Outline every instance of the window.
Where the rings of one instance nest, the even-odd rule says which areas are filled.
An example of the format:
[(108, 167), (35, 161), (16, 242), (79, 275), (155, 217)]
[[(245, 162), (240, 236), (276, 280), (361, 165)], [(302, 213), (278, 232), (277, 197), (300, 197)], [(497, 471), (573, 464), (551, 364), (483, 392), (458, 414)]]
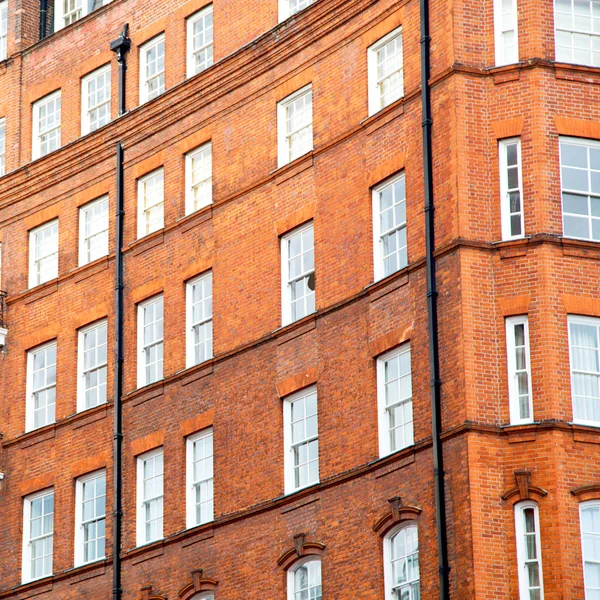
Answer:
[(30, 231), (29, 236), (29, 287), (31, 288), (58, 277), (58, 220), (54, 220), (45, 224)]
[(61, 143), (61, 91), (58, 90), (33, 104), (33, 116), (32, 139), (33, 144), (32, 155), (32, 159), (36, 159), (44, 156), (60, 147)]
[(278, 166), (281, 167), (301, 156), (313, 149), (312, 112), (312, 86), (308, 85), (278, 103)]
[(500, 141), (499, 146), (500, 185), (501, 195), (502, 235), (502, 240), (513, 239), (523, 237), (524, 231), (522, 200), (521, 150), (519, 137)]
[(496, 66), (500, 66), (518, 62), (518, 34), (517, 11), (516, 0), (494, 0), (495, 49), (495, 62)]
[(187, 19), (187, 76), (190, 77), (210, 67), (213, 63), (213, 7), (210, 5)]
[(107, 402), (107, 321), (103, 320), (79, 331), (78, 342), (79, 379), (78, 400), (78, 411), (83, 411)]
[(569, 332), (570, 360), (571, 376), (571, 386), (573, 405), (573, 420), (579, 423), (600, 426), (600, 320), (588, 317), (568, 316)]
[(187, 368), (191, 367), (212, 358), (212, 274), (208, 273), (189, 282), (186, 287), (187, 291)]
[(420, 593), (419, 555), (418, 546), (418, 530), (415, 524), (395, 526), (384, 538), (384, 557), (386, 600), (420, 600)]
[(315, 557), (311, 557), (301, 561), (288, 570), (287, 583), (288, 594), (287, 595), (288, 600), (322, 600), (321, 567), (321, 560)]
[(188, 483), (187, 498), (187, 527), (189, 528), (212, 521), (214, 517), (213, 494), (213, 433), (212, 428), (188, 438), (186, 442), (187, 454), (187, 479)]
[(580, 521), (582, 541), (582, 551), (586, 600), (595, 600), (600, 592), (600, 505), (597, 501), (581, 502), (580, 509)]
[(211, 592), (201, 592), (201, 593), (194, 595), (191, 600), (214, 600), (214, 594)]
[(5, 1), (0, 1), (0, 61), (6, 60), (7, 56), (7, 44), (8, 22), (8, 0), (3, 0)]
[(515, 524), (520, 596), (520, 600), (543, 600), (543, 589), (538, 509), (537, 504), (530, 502), (523, 502), (515, 505)]
[(281, 238), (282, 270), (282, 304), (283, 324), (286, 325), (315, 312), (315, 276), (314, 253), (314, 238), (313, 223), (308, 224)]
[(84, 205), (80, 209), (79, 226), (80, 230), (79, 241), (79, 265), (82, 266), (108, 254), (108, 229), (109, 221), (108, 212), (109, 206), (108, 197), (106, 196)]
[(137, 542), (138, 546), (162, 539), (163, 535), (163, 451), (161, 447), (137, 458), (137, 489), (138, 503), (137, 526)]
[(313, 386), (304, 390), (285, 399), (283, 406), (284, 416), (285, 472), (285, 493), (291, 493), (299, 489), (318, 483), (319, 477), (318, 419), (317, 414), (317, 388)]
[(75, 545), (75, 567), (98, 560), (103, 559), (105, 555), (106, 486), (106, 471), (99, 471), (79, 478), (76, 482)]
[(407, 266), (406, 198), (405, 177), (403, 174), (373, 189), (373, 208), (375, 275), (377, 281)]
[(54, 4), (55, 14), (55, 20), (54, 22), (55, 32), (73, 23), (97, 9), (111, 2), (111, 0), (55, 0)]
[(555, 0), (555, 28), (556, 60), (560, 61), (600, 67), (600, 5), (595, 0)]
[(533, 412), (531, 388), (530, 358), (529, 343), (528, 319), (526, 315), (506, 318), (507, 359), (510, 418), (511, 424), (531, 423), (533, 419)]
[(138, 388), (156, 382), (163, 378), (163, 299), (162, 294), (138, 306), (138, 347), (139, 351), (138, 362)]
[(56, 388), (56, 342), (51, 342), (28, 352), (27, 363), (27, 382), (26, 431), (33, 430), (55, 422)]
[(374, 114), (404, 96), (403, 83), (403, 62), (402, 31), (399, 27), (368, 48), (368, 53), (369, 115)]
[(384, 456), (413, 444), (413, 417), (410, 345), (407, 343), (381, 356), (377, 361), (377, 377), (379, 416), (379, 444), (380, 456)]
[(138, 180), (138, 238), (143, 237), (164, 227), (164, 170), (161, 168), (145, 176)]
[(165, 90), (165, 35), (161, 34), (140, 47), (140, 105), (162, 94)]
[(190, 214), (212, 203), (212, 146), (210, 142), (188, 153), (185, 158), (186, 166), (186, 214)]
[(6, 119), (1, 117), (0, 122), (0, 176), (4, 175), (6, 171), (5, 159), (6, 153)]
[(568, 237), (600, 241), (600, 142), (568, 138), (560, 138), (560, 156), (563, 218), (563, 235)]
[(106, 124), (110, 121), (111, 83), (111, 69), (109, 64), (95, 71), (82, 79), (82, 135), (92, 132)]
[(23, 541), (22, 584), (52, 575), (53, 541), (54, 507), (54, 491), (50, 489), (24, 498)]
[(288, 18), (294, 14), (304, 9), (312, 4), (314, 0), (279, 0), (279, 21), (281, 22)]

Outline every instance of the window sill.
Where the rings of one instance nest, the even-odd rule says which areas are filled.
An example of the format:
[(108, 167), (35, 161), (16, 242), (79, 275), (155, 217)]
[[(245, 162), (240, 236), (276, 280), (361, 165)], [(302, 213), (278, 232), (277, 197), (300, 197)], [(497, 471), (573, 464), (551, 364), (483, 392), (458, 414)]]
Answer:
[(279, 185), (298, 174), (312, 167), (314, 163), (314, 155), (315, 153), (314, 148), (291, 162), (282, 165), (268, 174), (275, 178), (275, 184)]
[(396, 118), (404, 114), (404, 108), (407, 97), (403, 96), (389, 105), (364, 119), (360, 124), (366, 131), (366, 135), (370, 135)]

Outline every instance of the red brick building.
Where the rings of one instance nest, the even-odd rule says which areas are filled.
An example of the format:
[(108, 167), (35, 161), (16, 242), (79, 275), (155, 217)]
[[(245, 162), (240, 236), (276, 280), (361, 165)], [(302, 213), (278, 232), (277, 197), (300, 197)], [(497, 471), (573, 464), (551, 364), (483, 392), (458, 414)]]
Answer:
[[(0, 0), (0, 222), (2, 307), (0, 329), (0, 599), (53, 598), (271, 600), (328, 599), (600, 599), (600, 14), (593, 0), (451, 0), (264, 0)], [(443, 471), (433, 468), (442, 451)]]

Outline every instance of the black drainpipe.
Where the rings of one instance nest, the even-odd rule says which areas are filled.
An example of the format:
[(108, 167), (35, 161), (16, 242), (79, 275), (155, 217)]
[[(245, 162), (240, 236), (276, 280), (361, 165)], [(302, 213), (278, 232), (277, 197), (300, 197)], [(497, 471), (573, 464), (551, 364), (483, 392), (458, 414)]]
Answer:
[[(121, 568), (122, 510), (122, 458), (123, 436), (122, 401), (124, 349), (123, 348), (123, 293), (124, 289), (123, 270), (123, 252), (124, 188), (124, 149), (120, 142), (116, 143), (116, 199), (115, 254), (115, 353), (114, 376), (114, 408), (113, 507), (113, 599), (121, 600), (123, 591), (121, 585)], [(110, 44), (110, 49), (116, 53), (119, 64), (119, 116), (125, 113), (125, 79), (126, 65), (125, 58), (131, 44), (127, 36), (128, 25), (125, 25), (119, 38)]]
[(40, 32), (40, 40), (43, 40), (47, 35), (47, 12), (48, 0), (40, 0), (40, 20), (39, 24)]
[(435, 225), (434, 214), (432, 159), (432, 129), (431, 92), (429, 84), (430, 68), (429, 0), (420, 0), (421, 46), (421, 80), (423, 157), (426, 242), (426, 265), (429, 347), (430, 360), (433, 458), (435, 485), (435, 501), (438, 551), (438, 569), (441, 600), (449, 600), (449, 573), (444, 479), (443, 452), (441, 434), (442, 430), (441, 409), (441, 386), (439, 354), (436, 275), (436, 268), (434, 256), (435, 242), (434, 229)]

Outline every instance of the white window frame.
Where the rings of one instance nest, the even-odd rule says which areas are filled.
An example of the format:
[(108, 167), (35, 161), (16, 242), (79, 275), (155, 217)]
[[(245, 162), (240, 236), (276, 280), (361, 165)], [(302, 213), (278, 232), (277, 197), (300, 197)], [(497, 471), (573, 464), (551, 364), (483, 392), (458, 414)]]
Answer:
[[(164, 379), (164, 298), (163, 294), (159, 294), (139, 304), (137, 308), (138, 329), (137, 346), (138, 344), (137, 376), (138, 388), (140, 388), (160, 380)], [(155, 340), (150, 346), (155, 346), (161, 343), (163, 356), (162, 363), (162, 370), (161, 377), (151, 382), (147, 381), (146, 374), (146, 367), (145, 354), (146, 346), (144, 346), (144, 312), (145, 308), (161, 300), (163, 308), (162, 319), (163, 337), (159, 340)], [(155, 324), (157, 321), (153, 321)]]
[[(103, 319), (83, 328), (78, 331), (78, 376), (77, 399), (77, 411), (81, 412), (106, 403), (108, 396), (108, 324), (107, 319)], [(102, 327), (105, 327), (107, 340), (106, 357), (106, 362), (100, 362), (89, 371), (96, 371), (102, 368), (106, 369), (106, 377), (107, 383), (105, 386), (105, 399), (97, 404), (88, 407), (86, 403), (86, 387), (85, 382), (87, 373), (84, 369), (85, 364), (84, 361), (85, 339), (87, 334), (93, 331), (95, 332)], [(95, 345), (95, 353), (97, 354), (98, 345)]]
[[(164, 166), (146, 174), (138, 179), (138, 239), (142, 238), (164, 228)], [(146, 185), (149, 180), (160, 175), (160, 182), (158, 185), (160, 201), (156, 202), (150, 206), (147, 205), (148, 194), (146, 190)], [(151, 209), (156, 209), (162, 212), (162, 216), (157, 221), (156, 226), (150, 227), (151, 220), (148, 218), (148, 214)]]
[(8, 36), (8, 0), (0, 1), (0, 62), (5, 60), (8, 56), (7, 48)]
[[(313, 4), (315, 0), (308, 0), (305, 5), (293, 11), (291, 5), (291, 0), (279, 0), (278, 5), (279, 22), (282, 22), (291, 16), (300, 12), (304, 10)], [(304, 0), (299, 0), (300, 3)]]
[[(79, 18), (66, 25), (64, 19), (65, 14), (64, 9), (63, 0), (55, 0), (54, 7), (55, 11), (54, 20), (54, 30), (55, 32), (74, 23), (94, 11), (94, 0), (80, 0), (81, 8), (81, 14)], [(103, 0), (102, 5), (103, 7), (113, 0)]]
[[(82, 97), (81, 104), (82, 111), (81, 118), (81, 134), (85, 135), (102, 127), (111, 121), (111, 67), (110, 63), (99, 68), (82, 78), (81, 83), (81, 93)], [(88, 86), (91, 81), (100, 77), (104, 77), (108, 73), (108, 80), (107, 91), (108, 99), (92, 107), (89, 103), (89, 93)], [(97, 126), (92, 129), (90, 116), (91, 110), (96, 110), (102, 106), (107, 106), (108, 112), (108, 117), (106, 121)]]
[[(585, 566), (587, 562), (600, 566), (600, 560), (586, 560), (584, 536), (586, 534), (600, 537), (600, 530), (596, 532), (584, 532), (583, 525), (582, 513), (584, 509), (595, 507), (600, 511), (600, 501), (596, 499), (596, 500), (581, 502), (579, 506), (580, 530), (581, 541), (582, 563), (584, 582), (584, 593), (587, 593), (588, 587), (585, 581), (586, 578), (585, 573)], [(595, 591), (600, 588), (593, 588)]]
[[(187, 42), (187, 77), (189, 78), (207, 69), (214, 64), (214, 20), (213, 5), (211, 4), (187, 18), (186, 22)], [(210, 42), (205, 44), (198, 49), (194, 49), (194, 25), (199, 21), (207, 17), (209, 15), (213, 18), (213, 23), (211, 27)], [(206, 62), (207, 64), (199, 70), (196, 70), (195, 59), (195, 54), (201, 52), (210, 50), (210, 57)]]
[[(136, 493), (137, 502), (136, 525), (136, 540), (137, 546), (141, 546), (152, 543), (164, 538), (164, 477), (165, 473), (164, 464), (164, 451), (163, 447), (159, 447), (136, 457), (137, 468)], [(163, 473), (162, 471), (163, 482), (162, 495), (147, 499), (144, 496), (144, 462), (161, 454), (163, 458)], [(147, 540), (145, 530), (146, 525), (145, 514), (145, 506), (147, 501), (155, 500), (162, 497), (162, 511), (163, 527), (160, 536), (155, 539)]]
[[(187, 528), (192, 528), (210, 522), (214, 520), (214, 443), (213, 428), (210, 427), (186, 438), (186, 479), (187, 483), (186, 504), (186, 524)], [(211, 469), (211, 477), (206, 477), (198, 481), (194, 481), (194, 445), (199, 442), (210, 438), (211, 442), (212, 454), (203, 458), (206, 462), (210, 461)], [(196, 485), (206, 483), (206, 487), (210, 488), (210, 494), (212, 503), (212, 509), (210, 512), (210, 518), (198, 521), (196, 517)]]
[[(414, 444), (414, 409), (412, 397), (412, 365), (411, 348), (409, 342), (406, 342), (401, 345), (377, 357), (377, 390), (378, 408), (379, 454), (381, 458), (392, 453), (397, 452)], [(385, 367), (387, 362), (400, 356), (408, 354), (411, 369), (408, 374), (411, 382), (411, 394), (410, 399), (399, 399), (395, 405), (406, 404), (410, 404), (411, 422), (407, 421), (401, 426), (405, 428), (411, 423), (410, 432), (410, 437), (406, 440), (404, 446), (392, 449), (390, 438), (389, 415), (386, 400), (385, 375)]]
[[(41, 98), (33, 103), (32, 108), (32, 160), (38, 159), (51, 153), (61, 148), (62, 107), (61, 89), (56, 91)], [(51, 102), (55, 102), (58, 98), (60, 104), (59, 111), (58, 126), (46, 130), (42, 132), (40, 128), (40, 111), (41, 107)], [(42, 148), (41, 137), (53, 131), (57, 131), (57, 147), (42, 154)]]
[[(568, 331), (569, 357), (569, 362), (572, 404), (573, 416), (573, 422), (579, 424), (600, 427), (600, 421), (588, 420), (576, 417), (575, 394), (575, 388), (573, 380), (574, 371), (573, 350), (573, 343), (571, 331), (571, 324), (578, 324), (590, 326), (597, 328), (597, 336), (600, 337), (600, 318), (592, 317), (573, 315), (568, 315), (567, 321)], [(598, 401), (600, 404), (600, 374), (598, 374)], [(587, 374), (596, 375), (592, 371)]]
[[(212, 204), (212, 143), (208, 142), (185, 154), (185, 185), (186, 189), (185, 198), (185, 203), (186, 215), (191, 214), (203, 208)], [(198, 203), (195, 194), (196, 189), (202, 187), (207, 187), (207, 191), (200, 200)], [(198, 170), (196, 163), (199, 158), (202, 162), (200, 180), (195, 182), (194, 173)]]
[[(594, 65), (593, 58), (594, 53), (590, 47), (594, 47), (594, 40), (600, 39), (600, 31), (592, 32), (593, 24), (593, 17), (589, 16), (589, 25), (587, 29), (577, 29), (574, 25), (573, 27), (561, 26), (564, 22), (564, 17), (560, 17), (566, 13), (559, 13), (556, 0), (554, 0), (554, 28), (555, 50), (555, 58), (557, 62), (578, 64), (596, 67), (600, 67), (600, 51), (594, 52), (598, 57), (598, 61)], [(588, 49), (592, 54), (591, 60), (587, 60), (584, 62), (578, 62), (574, 59), (573, 52), (574, 48), (572, 35), (585, 36), (588, 40)], [(567, 47), (559, 44), (559, 39), (562, 35), (570, 35), (571, 39), (569, 49), (569, 57), (561, 53), (561, 49)], [(574, 0), (571, 0), (571, 11), (569, 15), (572, 24)]]
[(6, 118), (0, 118), (0, 177), (6, 174)]
[[(517, 0), (511, 0), (511, 11), (507, 16), (503, 11), (503, 0), (494, 0), (494, 22), (495, 44), (495, 66), (500, 66), (517, 63), (519, 62), (518, 26)], [(504, 39), (505, 34), (514, 32), (514, 41), (515, 55), (508, 55)]]
[[(600, 149), (600, 141), (596, 140), (579, 138), (572, 138), (564, 136), (559, 136), (559, 143), (561, 188), (561, 209), (563, 229), (563, 236), (572, 239), (581, 239), (600, 243), (600, 239), (595, 239), (591, 236), (585, 237), (579, 237), (571, 235), (566, 235), (565, 231), (564, 222), (565, 214), (570, 215), (575, 215), (575, 213), (565, 213), (564, 204), (564, 194), (566, 193), (588, 198), (588, 211), (587, 215), (588, 223), (588, 233), (592, 225), (593, 221), (599, 221), (599, 217), (592, 216), (591, 212), (590, 198), (600, 198), (600, 194), (589, 191), (587, 193), (575, 190), (571, 191), (567, 190), (565, 191), (562, 174), (563, 163), (562, 156), (562, 143), (566, 144), (585, 147), (589, 152), (589, 148)], [(588, 182), (589, 182), (591, 170), (588, 167)]]
[[(395, 593), (394, 588), (392, 560), (392, 539), (403, 529), (415, 528), (417, 537), (417, 554), (418, 560), (420, 555), (419, 538), (419, 529), (416, 521), (405, 521), (392, 528), (383, 538), (384, 577), (385, 591), (385, 600), (398, 600), (399, 596)], [(419, 574), (419, 579), (406, 582), (409, 584), (419, 582), (420, 588), (420, 571)], [(414, 596), (411, 590), (411, 600), (413, 600)]]
[[(505, 322), (507, 354), (507, 367), (510, 423), (513, 425), (525, 424), (534, 422), (532, 391), (531, 366), (531, 360), (529, 339), (528, 316), (526, 315), (506, 317)], [(528, 394), (528, 405), (529, 417), (522, 418), (521, 415), (517, 371), (516, 350), (515, 326), (523, 324), (524, 330), (524, 350), (526, 367), (518, 372), (527, 374)]]
[[(382, 234), (381, 229), (381, 215), (380, 194), (382, 190), (394, 185), (402, 179), (404, 182), (405, 194), (404, 201), (406, 215), (406, 180), (404, 171), (379, 184), (373, 188), (372, 193), (373, 242), (374, 268), (375, 282), (389, 276), (408, 266), (408, 245), (407, 218), (405, 215), (405, 220), (403, 224), (399, 224)], [(406, 264), (399, 266), (399, 269), (386, 275), (385, 270), (383, 248), (384, 238), (404, 229), (407, 245), (406, 246)], [(398, 250), (397, 254), (402, 255)], [(401, 204), (401, 201), (396, 204)]]
[[(58, 277), (59, 257), (59, 223), (58, 219), (54, 219), (29, 231), (29, 289), (41, 285)], [(43, 230), (56, 226), (56, 246), (53, 252), (37, 258), (35, 254), (36, 240), (36, 236), (44, 231)], [(56, 255), (56, 269), (46, 275), (42, 275), (38, 278), (37, 266), (37, 262), (51, 257)]]
[(373, 115), (402, 98), (404, 97), (404, 55), (402, 54), (401, 84), (399, 97), (386, 104), (383, 103), (378, 77), (377, 61), (377, 57), (379, 50), (395, 39), (400, 37), (402, 52), (404, 52), (403, 46), (402, 27), (398, 27), (383, 37), (367, 48), (368, 78), (368, 109), (369, 115)]
[[(314, 565), (318, 565), (319, 579), (319, 587), (321, 587), (321, 596), (318, 597), (322, 599), (322, 571), (321, 558), (317, 555), (309, 555), (293, 563), (287, 571), (287, 600), (297, 600), (296, 594), (299, 594), (295, 589), (295, 574), (298, 569), (307, 565)], [(310, 573), (311, 567), (309, 566), (309, 582), (310, 580)], [(309, 598), (313, 598), (312, 594)], [(313, 588), (309, 588), (308, 591)]]
[[(47, 426), (56, 422), (56, 394), (57, 382), (56, 371), (58, 363), (58, 348), (56, 340), (43, 344), (31, 349), (27, 353), (26, 397), (26, 430), (27, 432)], [(55, 381), (53, 386), (55, 391), (54, 414), (54, 419), (47, 422), (42, 425), (35, 426), (35, 403), (33, 395), (37, 391), (44, 389), (51, 389), (52, 385), (47, 385), (42, 388), (38, 388), (38, 390), (34, 390), (34, 380), (33, 375), (34, 355), (40, 352), (45, 351), (51, 347), (55, 347)], [(48, 405), (46, 404), (46, 411)]]
[(520, 600), (530, 600), (530, 590), (527, 576), (525, 547), (524, 512), (525, 509), (533, 509), (534, 513), (535, 541), (537, 560), (539, 567), (540, 589), (540, 600), (544, 600), (543, 573), (540, 535), (539, 512), (537, 503), (530, 501), (518, 502), (514, 507), (517, 559)]
[[(187, 282), (186, 289), (186, 369), (211, 359), (213, 356), (213, 350), (212, 345), (213, 339), (212, 320), (213, 316), (212, 305), (212, 271), (209, 271)], [(194, 323), (193, 314), (193, 292), (194, 286), (208, 280), (210, 283), (211, 292), (210, 297), (210, 306), (211, 304), (210, 316), (204, 315), (202, 319)], [(211, 330), (210, 345), (210, 350), (204, 360), (197, 362), (195, 354), (195, 328), (210, 325)], [(202, 298), (204, 303), (208, 297)]]
[(214, 592), (210, 591), (211, 592), (201, 592), (195, 595), (190, 599), (192, 600), (214, 600)]
[[(93, 521), (97, 522), (104, 519), (105, 523), (105, 551), (103, 555), (87, 561), (85, 560), (84, 539), (85, 525), (83, 521), (83, 489), (85, 484), (97, 479), (104, 477), (105, 481), (105, 489), (106, 487), (106, 470), (102, 469), (87, 474), (76, 479), (75, 510), (75, 543), (74, 566), (77, 567), (85, 564), (89, 564), (104, 559), (106, 555), (106, 520), (107, 516), (106, 509), (106, 499), (105, 506), (104, 518), (96, 515)], [(105, 491), (105, 498), (107, 498), (106, 489)], [(97, 499), (98, 495), (93, 498)]]
[[(504, 139), (499, 141), (499, 159), (500, 181), (501, 203), (502, 240), (519, 239), (525, 237), (524, 224), (523, 190), (522, 171), (521, 146), (520, 137)], [(517, 162), (518, 188), (509, 190), (508, 183), (508, 171), (507, 156), (508, 146), (513, 145), (515, 143), (517, 147)], [(511, 213), (510, 200), (509, 193), (518, 191), (520, 200), (520, 213)], [(521, 234), (512, 234), (511, 214), (520, 214), (520, 222)]]
[[(100, 258), (109, 254), (109, 198), (108, 194), (79, 207), (79, 266), (83, 266)], [(88, 211), (93, 211), (95, 208), (106, 203), (106, 217), (105, 228), (86, 237), (86, 230)], [(105, 249), (102, 254), (92, 259), (90, 257), (90, 253), (87, 242), (91, 239), (104, 234), (105, 236)]]
[[(31, 526), (30, 522), (31, 510), (31, 505), (33, 501), (48, 496), (53, 496), (53, 512), (44, 514), (52, 514), (52, 533), (42, 537), (51, 537), (52, 541), (52, 545), (54, 545), (54, 516), (56, 512), (56, 504), (54, 494), (54, 488), (49, 488), (42, 491), (23, 497), (23, 532), (22, 555), (22, 584), (37, 580), (43, 579), (52, 575), (53, 567), (50, 573), (45, 573), (39, 577), (33, 577), (31, 565)], [(53, 553), (51, 563), (53, 562)]]
[[(139, 52), (139, 101), (140, 105), (163, 94), (166, 89), (166, 45), (165, 34), (163, 32), (141, 45)], [(148, 87), (149, 80), (146, 76), (148, 51), (162, 43), (163, 47), (163, 70), (156, 73), (152, 78), (159, 77), (158, 93), (151, 96)]]
[[(309, 222), (300, 226), (285, 234), (280, 238), (281, 242), (281, 270), (282, 292), (282, 325), (285, 326), (316, 312), (316, 262), (314, 253), (315, 249), (314, 238), (314, 221)], [(301, 234), (311, 228), (313, 229), (313, 260), (313, 270), (304, 272), (302, 275), (291, 280), (289, 276), (289, 256), (288, 241), (294, 236)], [(292, 298), (291, 283), (295, 282), (307, 277), (310, 278), (311, 273), (315, 283), (313, 292), (315, 297), (315, 309), (313, 312), (298, 318), (294, 319), (292, 315)]]
[[(283, 403), (284, 443), (284, 480), (285, 494), (291, 494), (311, 486), (318, 484), (320, 481), (320, 463), (318, 443), (319, 438), (318, 427), (318, 421), (319, 405), (316, 385), (312, 385), (284, 398)], [(298, 446), (307, 444), (315, 440), (317, 441), (317, 465), (318, 475), (316, 481), (310, 481), (305, 485), (296, 485), (295, 480), (295, 471), (296, 467), (294, 459), (294, 447), (292, 444), (292, 403), (314, 394), (317, 398), (317, 435), (307, 437), (301, 442), (294, 444)]]
[[(313, 127), (314, 123), (312, 83), (305, 86), (278, 102), (277, 107), (277, 125), (278, 147), (278, 168), (282, 167), (294, 161), (310, 152), (314, 149), (314, 138)], [(287, 114), (289, 106), (302, 97), (311, 95), (311, 104), (310, 115), (311, 113), (310, 125), (306, 125), (288, 135), (287, 126)], [(289, 138), (305, 129), (309, 129), (310, 133), (310, 147), (302, 148), (301, 153), (292, 158), (291, 148), (289, 144)]]

